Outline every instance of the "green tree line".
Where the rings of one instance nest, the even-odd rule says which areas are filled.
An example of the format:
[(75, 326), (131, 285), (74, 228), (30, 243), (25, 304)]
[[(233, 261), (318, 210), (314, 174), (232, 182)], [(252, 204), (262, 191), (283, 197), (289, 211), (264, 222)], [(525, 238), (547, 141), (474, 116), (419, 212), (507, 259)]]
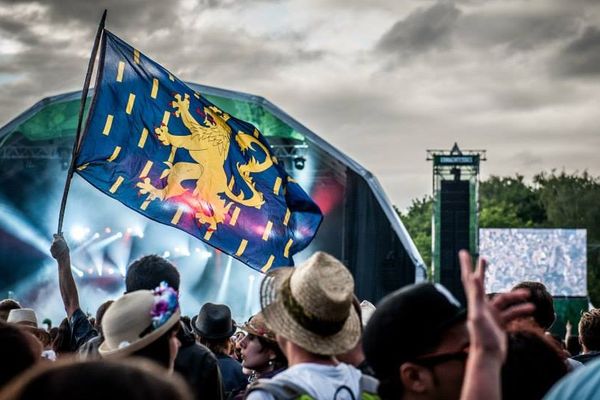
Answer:
[[(479, 184), (480, 217), (479, 224), (481, 228), (566, 228), (587, 229), (588, 285), (588, 292), (593, 305), (600, 306), (600, 178), (592, 176), (586, 172), (580, 173), (553, 172), (536, 174), (531, 183), (526, 183), (523, 176), (505, 177), (492, 176)], [(431, 230), (433, 203), (431, 195), (414, 200), (406, 212), (400, 214), (401, 218), (427, 265), (431, 265)]]

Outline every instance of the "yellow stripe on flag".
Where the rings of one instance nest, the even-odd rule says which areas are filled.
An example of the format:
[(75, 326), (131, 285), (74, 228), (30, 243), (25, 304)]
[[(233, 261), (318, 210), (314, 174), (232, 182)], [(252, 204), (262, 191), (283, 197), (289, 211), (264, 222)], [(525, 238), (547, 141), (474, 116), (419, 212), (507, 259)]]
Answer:
[(133, 54), (134, 58), (134, 62), (138, 64), (140, 63), (140, 54), (139, 50), (135, 49), (134, 48)]
[(107, 117), (103, 131), (103, 135), (109, 135), (111, 128), (113, 120), (113, 115), (108, 114)]
[(194, 92), (194, 96), (198, 99), (200, 99), (200, 96), (198, 92)]
[(151, 161), (147, 161), (139, 176), (141, 178), (147, 177), (150, 170), (153, 164), (153, 162)]
[(235, 181), (233, 175), (230, 179), (228, 186), (229, 190), (233, 190), (234, 185)]
[(275, 258), (273, 255), (271, 255), (268, 260), (267, 262), (261, 269), (262, 272), (265, 273), (270, 269), (272, 265)]
[(289, 258), (289, 251), (293, 243), (293, 239), (289, 239), (284, 249), (284, 257)]
[(235, 226), (236, 223), (240, 213), (240, 209), (239, 207), (235, 207), (231, 218), (229, 224), (233, 226)]
[(163, 115), (162, 124), (166, 126), (167, 126), (171, 115), (169, 111), (165, 111)]
[(157, 78), (153, 78), (153, 84), (151, 94), (151, 98), (156, 99), (158, 91), (159, 86), (159, 82)]
[(126, 108), (126, 112), (127, 114), (131, 114), (134, 104), (136, 95), (132, 93), (130, 93), (127, 104)]
[(151, 201), (151, 200), (148, 199), (144, 201), (140, 207), (140, 209), (145, 210), (146, 210)]
[(169, 79), (174, 82), (174, 78), (173, 75), (169, 73)]
[(287, 226), (291, 215), (289, 208), (285, 210), (287, 211), (286, 212), (283, 223), (284, 226)]
[(78, 167), (77, 168), (78, 171), (81, 171), (85, 169), (89, 166), (89, 163), (86, 163)]
[(268, 222), (262, 236), (262, 240), (266, 241), (268, 239), (272, 229), (273, 223), (270, 221), (268, 221)]
[(110, 192), (114, 194), (118, 189), (124, 180), (125, 179), (121, 176), (119, 176), (109, 190)]
[(248, 242), (246, 239), (242, 239), (237, 251), (236, 251), (235, 255), (239, 257), (240, 256), (243, 254), (246, 248)]
[(148, 131), (147, 128), (143, 128), (138, 144), (138, 147), (143, 148), (145, 144), (148, 135)]
[(258, 138), (260, 133), (259, 132), (256, 128), (253, 133), (254, 137), (257, 138)]
[(277, 195), (279, 194), (279, 190), (281, 186), (282, 181), (280, 177), (277, 177), (274, 184), (273, 191), (275, 195)]
[(122, 82), (124, 73), (125, 63), (122, 61), (121, 60), (118, 64), (118, 68), (116, 81), (118, 82)]
[(174, 225), (177, 225), (183, 212), (183, 208), (181, 207), (179, 207), (176, 212), (172, 219), (171, 223)]
[(211, 230), (207, 230), (204, 236), (204, 240), (209, 241), (212, 236), (213, 231)]
[(118, 156), (121, 150), (121, 148), (120, 146), (116, 146), (112, 154), (107, 160), (109, 162), (111, 162), (115, 160)]

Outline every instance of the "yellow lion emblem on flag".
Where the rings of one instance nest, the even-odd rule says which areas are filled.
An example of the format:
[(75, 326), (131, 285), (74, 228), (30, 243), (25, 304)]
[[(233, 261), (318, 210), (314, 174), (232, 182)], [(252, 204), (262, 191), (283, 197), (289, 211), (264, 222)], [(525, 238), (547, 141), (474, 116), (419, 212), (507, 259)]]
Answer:
[[(173, 164), (171, 160), (167, 162), (167, 184), (162, 188), (154, 187), (147, 177), (136, 185), (141, 194), (148, 194), (148, 200), (167, 200), (190, 191), (181, 185), (185, 180), (195, 180), (196, 184), (192, 194), (196, 204), (196, 219), (203, 224), (209, 224), (209, 230), (216, 230), (219, 223), (223, 222), (231, 206), (235, 203), (259, 209), (265, 203), (263, 194), (256, 189), (251, 174), (261, 173), (270, 168), (273, 164), (269, 149), (253, 136), (240, 131), (235, 135), (235, 140), (242, 152), (260, 149), (265, 155), (264, 161), (258, 162), (253, 155), (247, 164), (237, 163), (236, 167), (239, 174), (251, 194), (247, 199), (243, 191), (238, 194), (233, 193), (234, 178), (228, 179), (224, 168), (224, 164), (228, 156), (232, 128), (225, 122), (231, 117), (215, 107), (204, 107), (205, 118), (202, 124), (195, 120), (189, 110), (190, 103), (188, 94), (175, 94), (172, 105), (176, 110), (173, 115), (180, 118), (190, 133), (186, 135), (173, 135), (164, 124), (154, 130), (163, 145), (172, 147), (172, 155), (175, 149), (186, 149), (195, 162), (177, 162)], [(220, 195), (225, 195), (230, 201), (223, 200)]]

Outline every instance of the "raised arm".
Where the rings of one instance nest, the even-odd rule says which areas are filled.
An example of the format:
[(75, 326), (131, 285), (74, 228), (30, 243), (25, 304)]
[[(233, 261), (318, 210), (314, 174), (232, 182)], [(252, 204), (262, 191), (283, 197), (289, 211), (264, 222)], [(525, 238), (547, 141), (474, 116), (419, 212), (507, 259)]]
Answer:
[(62, 299), (68, 318), (70, 319), (75, 311), (80, 308), (77, 287), (74, 280), (71, 269), (70, 254), (68, 246), (62, 235), (55, 234), (53, 242), (50, 249), (52, 256), (58, 261), (59, 286)]
[(467, 325), (469, 330), (470, 342), (469, 352), (461, 396), (461, 400), (475, 400), (479, 399), (494, 400), (502, 400), (501, 387), (501, 368), (507, 354), (507, 336), (504, 328), (508, 322), (516, 318), (533, 313), (534, 305), (530, 303), (523, 303), (527, 298), (529, 294), (527, 290), (520, 290), (498, 295), (491, 302), (486, 299), (484, 288), (484, 283), (486, 262), (481, 257), (474, 272), (470, 254), (464, 250), (459, 253), (461, 268), (461, 274), (468, 305)]

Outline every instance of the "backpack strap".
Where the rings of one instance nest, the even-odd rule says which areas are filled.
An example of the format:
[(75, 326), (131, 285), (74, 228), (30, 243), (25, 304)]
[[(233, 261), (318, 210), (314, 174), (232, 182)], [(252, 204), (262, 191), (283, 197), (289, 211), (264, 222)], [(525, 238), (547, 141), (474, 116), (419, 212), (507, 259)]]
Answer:
[(272, 395), (277, 400), (313, 400), (310, 396), (306, 394), (304, 389), (292, 382), (287, 380), (281, 379), (274, 380), (270, 379), (259, 379), (249, 385), (244, 398), (246, 398), (250, 392), (257, 390), (262, 390)]

